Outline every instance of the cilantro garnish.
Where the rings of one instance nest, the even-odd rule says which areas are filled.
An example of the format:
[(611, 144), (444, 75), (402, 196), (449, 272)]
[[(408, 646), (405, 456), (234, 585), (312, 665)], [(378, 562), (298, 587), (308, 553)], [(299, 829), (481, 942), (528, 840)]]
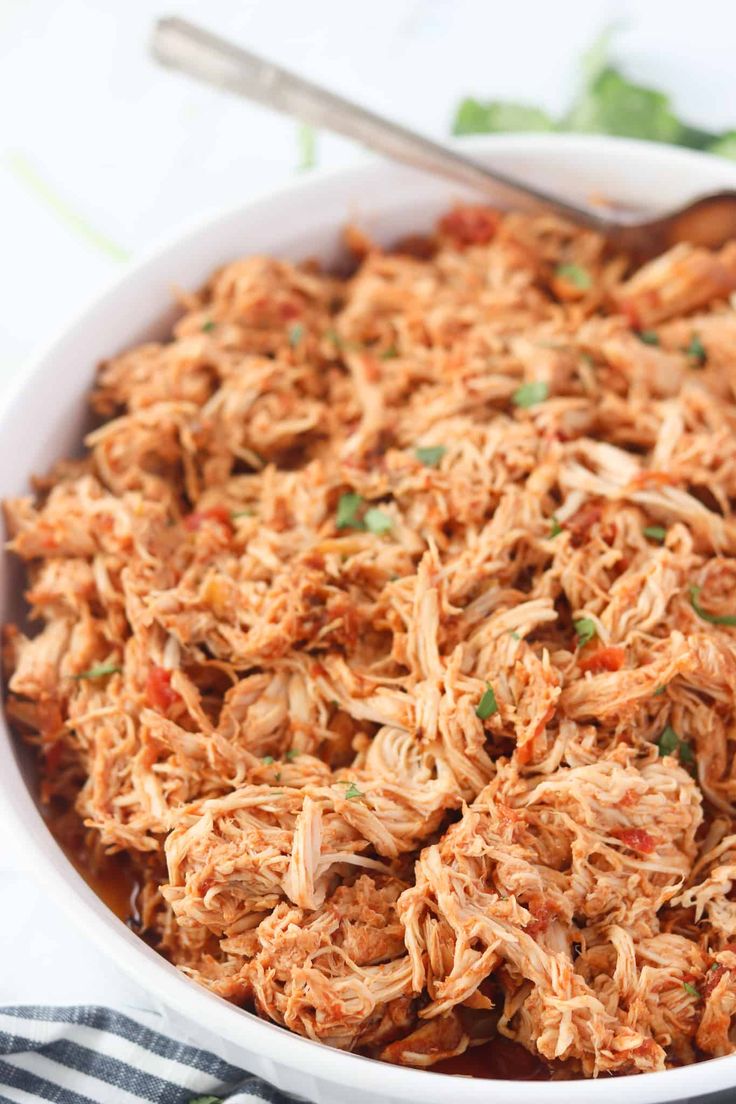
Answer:
[(483, 721), (495, 714), (498, 710), (498, 706), (494, 691), (490, 683), (487, 683), (487, 688), (483, 694), (475, 710), (476, 716)]
[(583, 267), (579, 265), (571, 263), (564, 263), (558, 265), (555, 270), (555, 275), (580, 290), (588, 290), (592, 285), (592, 279), (590, 273)]
[(366, 511), (363, 521), (366, 528), (375, 534), (382, 535), (390, 531), (393, 525), (392, 518), (385, 512), (377, 508), (371, 508)]
[(657, 743), (660, 757), (671, 755), (677, 752), (679, 759), (681, 763), (690, 763), (694, 762), (694, 754), (691, 746), (687, 741), (683, 741), (671, 726), (667, 725), (663, 731)]
[(122, 667), (114, 663), (103, 663), (94, 665), (87, 670), (71, 676), (74, 680), (95, 679), (105, 677), (122, 671)]
[(700, 604), (699, 599), (702, 587), (694, 585), (690, 585), (690, 599), (692, 607), (698, 616), (704, 620), (712, 624), (728, 626), (736, 626), (736, 616), (732, 615), (719, 615), (711, 614), (704, 610)]
[(700, 367), (705, 365), (707, 361), (707, 352), (698, 334), (694, 333), (689, 343), (683, 350), (694, 364)]
[(358, 512), (362, 506), (364, 501), (360, 494), (353, 492), (347, 492), (342, 494), (338, 502), (335, 525), (338, 529), (349, 528), (362, 528), (362, 523), (358, 516)]
[(549, 388), (547, 383), (543, 381), (530, 381), (522, 385), (514, 391), (511, 397), (512, 402), (516, 407), (527, 408), (540, 403), (547, 399), (549, 394)]
[(417, 447), (415, 450), (415, 457), (424, 465), (430, 467), (437, 467), (447, 450), (445, 446), (440, 445), (430, 446)]
[(668, 531), (664, 527), (658, 526), (648, 526), (643, 529), (644, 536), (659, 543), (664, 543)]
[(574, 621), (574, 627), (578, 636), (579, 646), (582, 647), (591, 641), (597, 634), (597, 628), (595, 623), (592, 619), (586, 618), (582, 618)]

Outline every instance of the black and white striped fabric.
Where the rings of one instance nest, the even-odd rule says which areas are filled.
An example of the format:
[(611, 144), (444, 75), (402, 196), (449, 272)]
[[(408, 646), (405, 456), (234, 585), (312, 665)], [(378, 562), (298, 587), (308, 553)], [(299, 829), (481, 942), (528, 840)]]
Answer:
[[(123, 1014), (104, 1007), (86, 1005), (65, 1007), (20, 1006), (0, 1008), (0, 1104), (32, 1104), (41, 1100), (61, 1104), (263, 1104), (299, 1104), (301, 1098), (285, 1094), (260, 1079), (228, 1063), (212, 1053), (168, 1037)], [(736, 1089), (680, 1101), (684, 1104), (736, 1104)]]
[(0, 1008), (0, 1104), (31, 1104), (42, 1100), (62, 1104), (217, 1104), (220, 1100), (232, 1104), (291, 1104), (296, 1100), (211, 1053), (169, 1038), (118, 1012), (103, 1007), (87, 1006), (57, 1007), (21, 1006)]

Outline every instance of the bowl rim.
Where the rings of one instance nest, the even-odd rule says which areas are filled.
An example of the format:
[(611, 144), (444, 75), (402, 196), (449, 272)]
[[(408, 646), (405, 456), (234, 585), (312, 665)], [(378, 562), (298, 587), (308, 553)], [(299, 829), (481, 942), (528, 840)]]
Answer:
[[(527, 1104), (586, 1104), (592, 1092), (601, 1104), (619, 1102), (624, 1088), (641, 1104), (678, 1100), (696, 1093), (736, 1087), (736, 1054), (666, 1071), (597, 1080), (592, 1090), (590, 1079), (559, 1082), (531, 1082), (467, 1078), (390, 1065), (306, 1039), (227, 1002), (186, 977), (136, 935), (104, 905), (72, 865), (50, 833), (25, 782), (13, 748), (14, 739), (4, 714), (0, 709), (0, 790), (16, 841), (37, 866), (38, 878), (73, 922), (117, 965), (153, 997), (194, 1025), (197, 1017), (232, 1046), (266, 1059), (278, 1066), (354, 1091), (359, 1099), (364, 1091), (382, 1098), (412, 1100), (421, 1093), (427, 1101), (458, 1099), (464, 1104), (485, 1104), (490, 1097)], [(392, 164), (368, 156), (347, 167), (319, 169), (236, 203), (187, 220), (121, 267), (29, 360), (0, 398), (0, 429), (13, 415), (13, 411), (67, 336), (85, 326), (96, 311), (165, 254), (250, 209), (336, 182), (364, 181), (372, 172), (381, 172)], [(596, 154), (610, 153), (657, 167), (684, 170), (708, 160), (726, 177), (723, 159), (693, 150), (630, 139), (580, 135), (520, 134), (475, 136), (458, 140), (465, 151), (483, 156), (497, 152)], [(731, 174), (736, 186), (736, 164)]]

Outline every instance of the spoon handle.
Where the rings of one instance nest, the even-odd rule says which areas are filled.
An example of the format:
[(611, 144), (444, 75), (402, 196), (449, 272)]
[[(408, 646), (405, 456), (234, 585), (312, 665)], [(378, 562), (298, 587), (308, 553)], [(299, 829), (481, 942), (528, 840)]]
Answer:
[(180, 18), (161, 19), (155, 26), (151, 46), (154, 57), (162, 64), (182, 71), (207, 83), (221, 87), (317, 127), (339, 133), (391, 158), (432, 173), (441, 175), (481, 192), (497, 203), (528, 210), (543, 207), (581, 224), (605, 232), (610, 222), (592, 208), (574, 205), (505, 174), (490, 170), (472, 158), (385, 118)]

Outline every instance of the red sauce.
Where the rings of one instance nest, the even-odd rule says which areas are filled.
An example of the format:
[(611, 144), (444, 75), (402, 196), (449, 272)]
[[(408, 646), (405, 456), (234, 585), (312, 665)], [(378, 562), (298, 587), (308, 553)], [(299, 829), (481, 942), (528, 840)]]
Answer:
[(146, 683), (146, 695), (149, 705), (153, 708), (165, 713), (178, 699), (179, 695), (171, 686), (171, 671), (158, 667), (152, 667), (148, 675)]
[(615, 672), (621, 669), (624, 665), (626, 654), (624, 648), (613, 646), (598, 647), (598, 648), (582, 657), (579, 662), (581, 670), (595, 673), (606, 672)]
[(444, 1060), (431, 1067), (432, 1072), (466, 1076), (489, 1079), (543, 1081), (551, 1079), (548, 1065), (542, 1060), (529, 1052), (519, 1044), (499, 1036), (470, 1050), (461, 1055)]
[(612, 834), (616, 836), (626, 847), (647, 854), (653, 852), (656, 846), (656, 841), (646, 830), (638, 828), (628, 828), (614, 831)]
[(440, 231), (453, 239), (456, 246), (460, 247), (488, 243), (496, 233), (501, 218), (497, 211), (483, 206), (463, 206), (455, 208), (441, 219), (439, 225)]
[(197, 531), (205, 521), (216, 521), (232, 530), (232, 519), (230, 511), (225, 506), (216, 506), (200, 511), (194, 511), (183, 518), (183, 523), (186, 529), (190, 531)]
[(139, 917), (137, 901), (141, 886), (126, 857), (119, 854), (104, 857), (93, 869), (79, 839), (69, 838), (68, 814), (57, 819), (53, 815), (47, 816), (47, 824), (57, 842), (72, 865), (93, 891), (115, 915), (125, 922), (138, 921)]

